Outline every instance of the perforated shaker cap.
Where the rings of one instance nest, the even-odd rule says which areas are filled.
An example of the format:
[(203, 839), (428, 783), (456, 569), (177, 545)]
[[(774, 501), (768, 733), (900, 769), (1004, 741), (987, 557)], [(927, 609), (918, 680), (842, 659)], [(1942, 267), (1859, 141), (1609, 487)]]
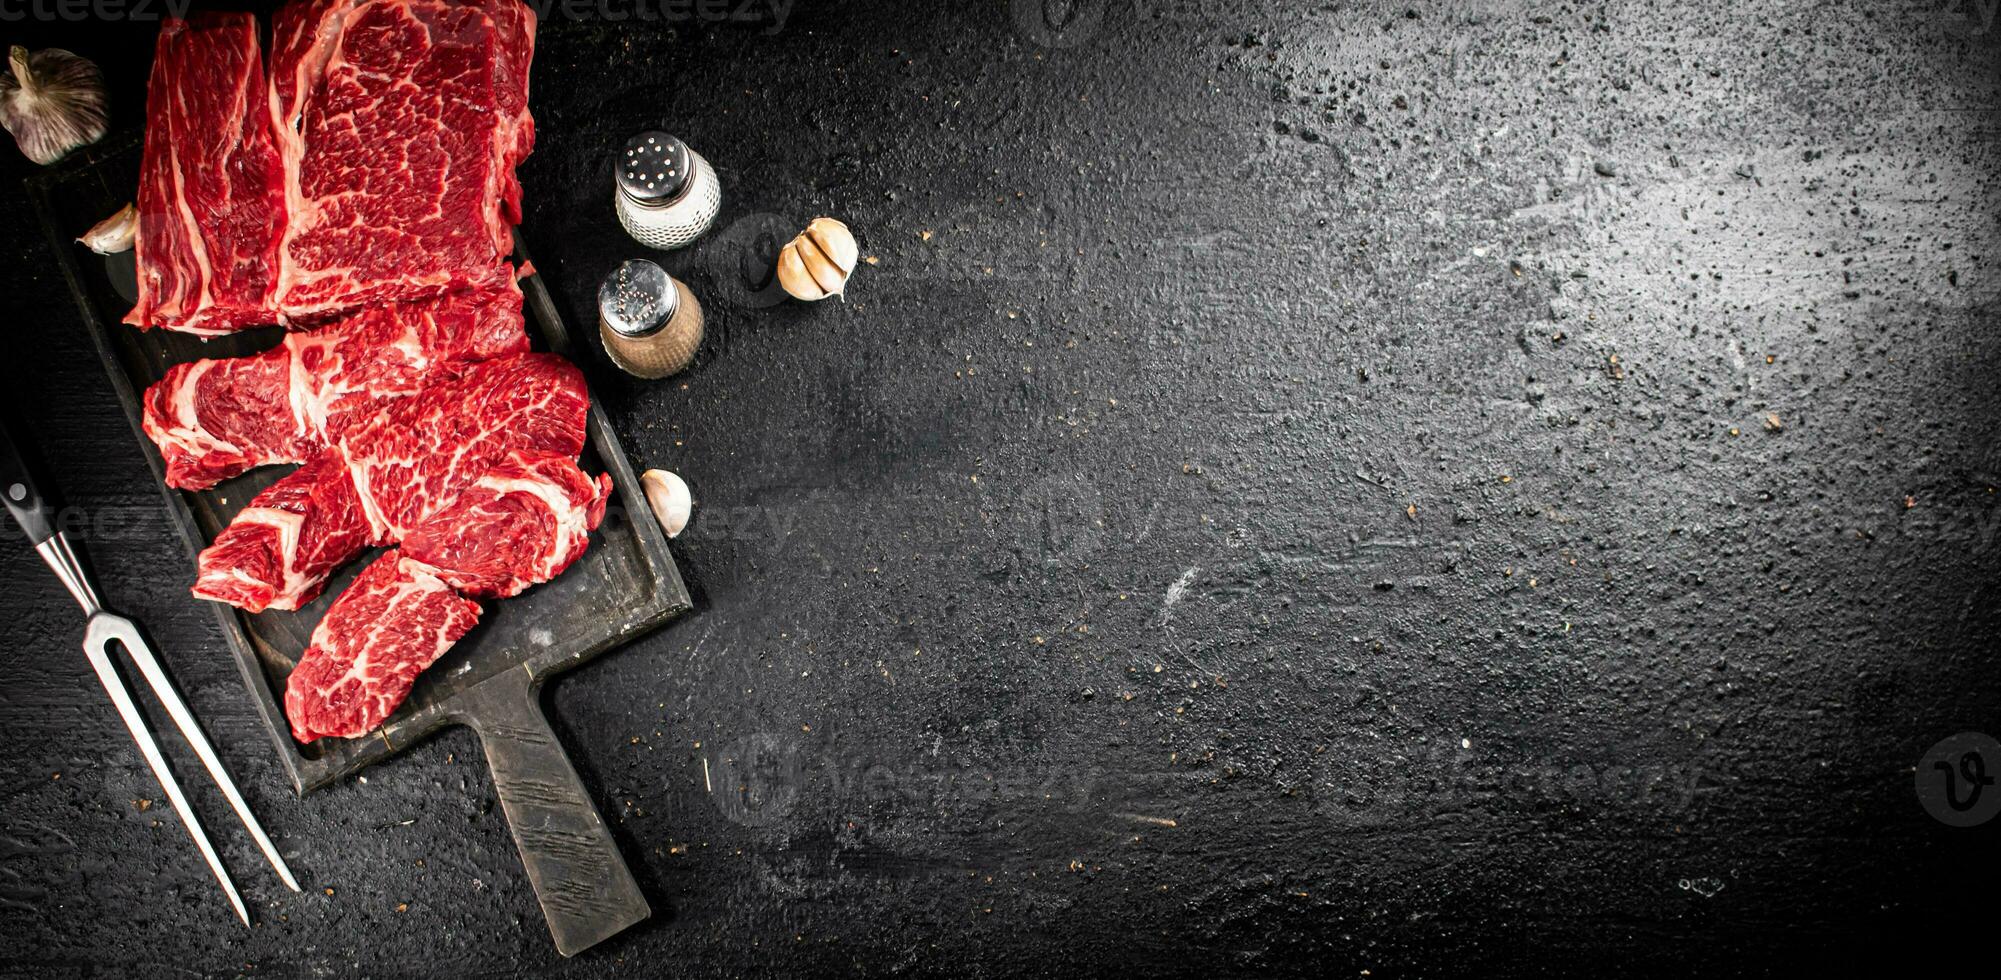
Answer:
[(671, 279), (661, 266), (649, 260), (635, 259), (623, 262), (602, 281), (598, 294), (599, 315), (606, 326), (619, 335), (632, 338), (647, 337), (661, 330), (672, 317), (678, 305), (679, 295)]
[(648, 206), (663, 206), (680, 197), (693, 175), (693, 163), (689, 149), (683, 141), (664, 132), (646, 131), (631, 137), (619, 151), (613, 161), (616, 182), (622, 193), (635, 201)]

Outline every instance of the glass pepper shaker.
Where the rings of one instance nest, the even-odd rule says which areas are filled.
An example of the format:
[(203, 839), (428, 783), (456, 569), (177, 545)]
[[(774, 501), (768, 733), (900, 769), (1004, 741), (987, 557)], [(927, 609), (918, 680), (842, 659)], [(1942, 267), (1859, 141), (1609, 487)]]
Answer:
[(656, 380), (681, 371), (692, 361), (704, 334), (702, 307), (687, 287), (651, 260), (637, 259), (624, 262), (602, 281), (598, 295), (600, 339), (611, 360), (630, 375)]
[(721, 206), (720, 181), (710, 164), (679, 139), (658, 130), (639, 133), (624, 143), (613, 160), (616, 191), (615, 204), (620, 223), (631, 236), (643, 244), (659, 249), (676, 249), (688, 244), (712, 226)]

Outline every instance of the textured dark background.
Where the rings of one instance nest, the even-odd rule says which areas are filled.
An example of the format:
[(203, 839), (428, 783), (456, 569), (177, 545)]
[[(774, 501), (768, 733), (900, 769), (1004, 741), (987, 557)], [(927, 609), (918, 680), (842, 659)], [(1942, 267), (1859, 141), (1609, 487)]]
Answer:
[[(1213, 0), (1083, 0), (1060, 33), (1004, 3), (813, 6), (783, 21), (643, 24), (549, 15), (533, 70), (539, 149), (524, 167), (530, 247), (579, 324), (601, 273), (642, 250), (616, 228), (604, 161), (620, 136), (659, 124), (684, 136), (722, 172), (727, 213), (709, 240), (665, 259), (708, 303), (710, 335), (695, 369), (664, 384), (627, 383), (588, 363), (635, 462), (685, 474), (700, 504), (677, 548), (698, 612), (556, 684), (547, 705), (657, 911), (655, 919), (571, 962), (554, 954), (471, 735), (455, 730), (309, 800), (293, 799), (209, 613), (184, 594), (192, 571), (17, 185), (30, 167), (6, 146), (4, 396), (47, 456), (111, 602), (145, 624), (308, 890), (283, 892), (239, 833), (222, 833), (256, 925), (237, 926), (78, 656), (75, 608), (25, 548), (0, 546), (0, 970), (27, 975), (720, 975), (772, 971), (982, 975), (1760, 973), (1874, 953), (1918, 958), (1990, 937), (1997, 825), (1954, 831), (1919, 807), (1912, 775), (1928, 746), (1961, 730), (2001, 733), (2001, 335), (2000, 28), (1978, 2), (1543, 4), (1499, 0), (1245, 7)], [(845, 303), (768, 305), (735, 268), (760, 234), (821, 214), (845, 218), (868, 256)], [(121, 127), (136, 125), (152, 25), (0, 24), (3, 39), (69, 45), (110, 70)]]

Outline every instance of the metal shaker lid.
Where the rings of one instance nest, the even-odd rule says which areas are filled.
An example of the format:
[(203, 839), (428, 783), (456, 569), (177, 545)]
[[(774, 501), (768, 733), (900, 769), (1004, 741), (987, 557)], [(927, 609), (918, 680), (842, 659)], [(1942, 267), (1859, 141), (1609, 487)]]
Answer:
[(664, 132), (647, 130), (632, 137), (619, 149), (613, 160), (615, 178), (621, 193), (642, 204), (660, 206), (671, 202), (682, 194), (693, 175), (693, 163), (690, 150), (683, 141)]
[(662, 329), (677, 311), (679, 295), (672, 280), (661, 266), (645, 258), (624, 261), (602, 281), (598, 294), (598, 305), (601, 321), (614, 332), (625, 337), (640, 338), (652, 335)]

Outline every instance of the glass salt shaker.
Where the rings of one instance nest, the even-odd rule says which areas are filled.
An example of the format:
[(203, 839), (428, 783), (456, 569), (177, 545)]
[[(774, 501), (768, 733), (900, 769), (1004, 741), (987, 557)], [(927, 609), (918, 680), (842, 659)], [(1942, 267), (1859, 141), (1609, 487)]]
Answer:
[(626, 260), (603, 280), (598, 293), (601, 343), (615, 364), (633, 376), (656, 380), (681, 371), (693, 360), (705, 332), (702, 307), (686, 286), (649, 259)]
[(720, 182), (711, 165), (681, 140), (659, 130), (639, 133), (627, 141), (613, 159), (616, 190), (616, 209), (621, 224), (630, 235), (643, 244), (659, 249), (676, 249), (688, 244), (712, 226), (721, 206)]

